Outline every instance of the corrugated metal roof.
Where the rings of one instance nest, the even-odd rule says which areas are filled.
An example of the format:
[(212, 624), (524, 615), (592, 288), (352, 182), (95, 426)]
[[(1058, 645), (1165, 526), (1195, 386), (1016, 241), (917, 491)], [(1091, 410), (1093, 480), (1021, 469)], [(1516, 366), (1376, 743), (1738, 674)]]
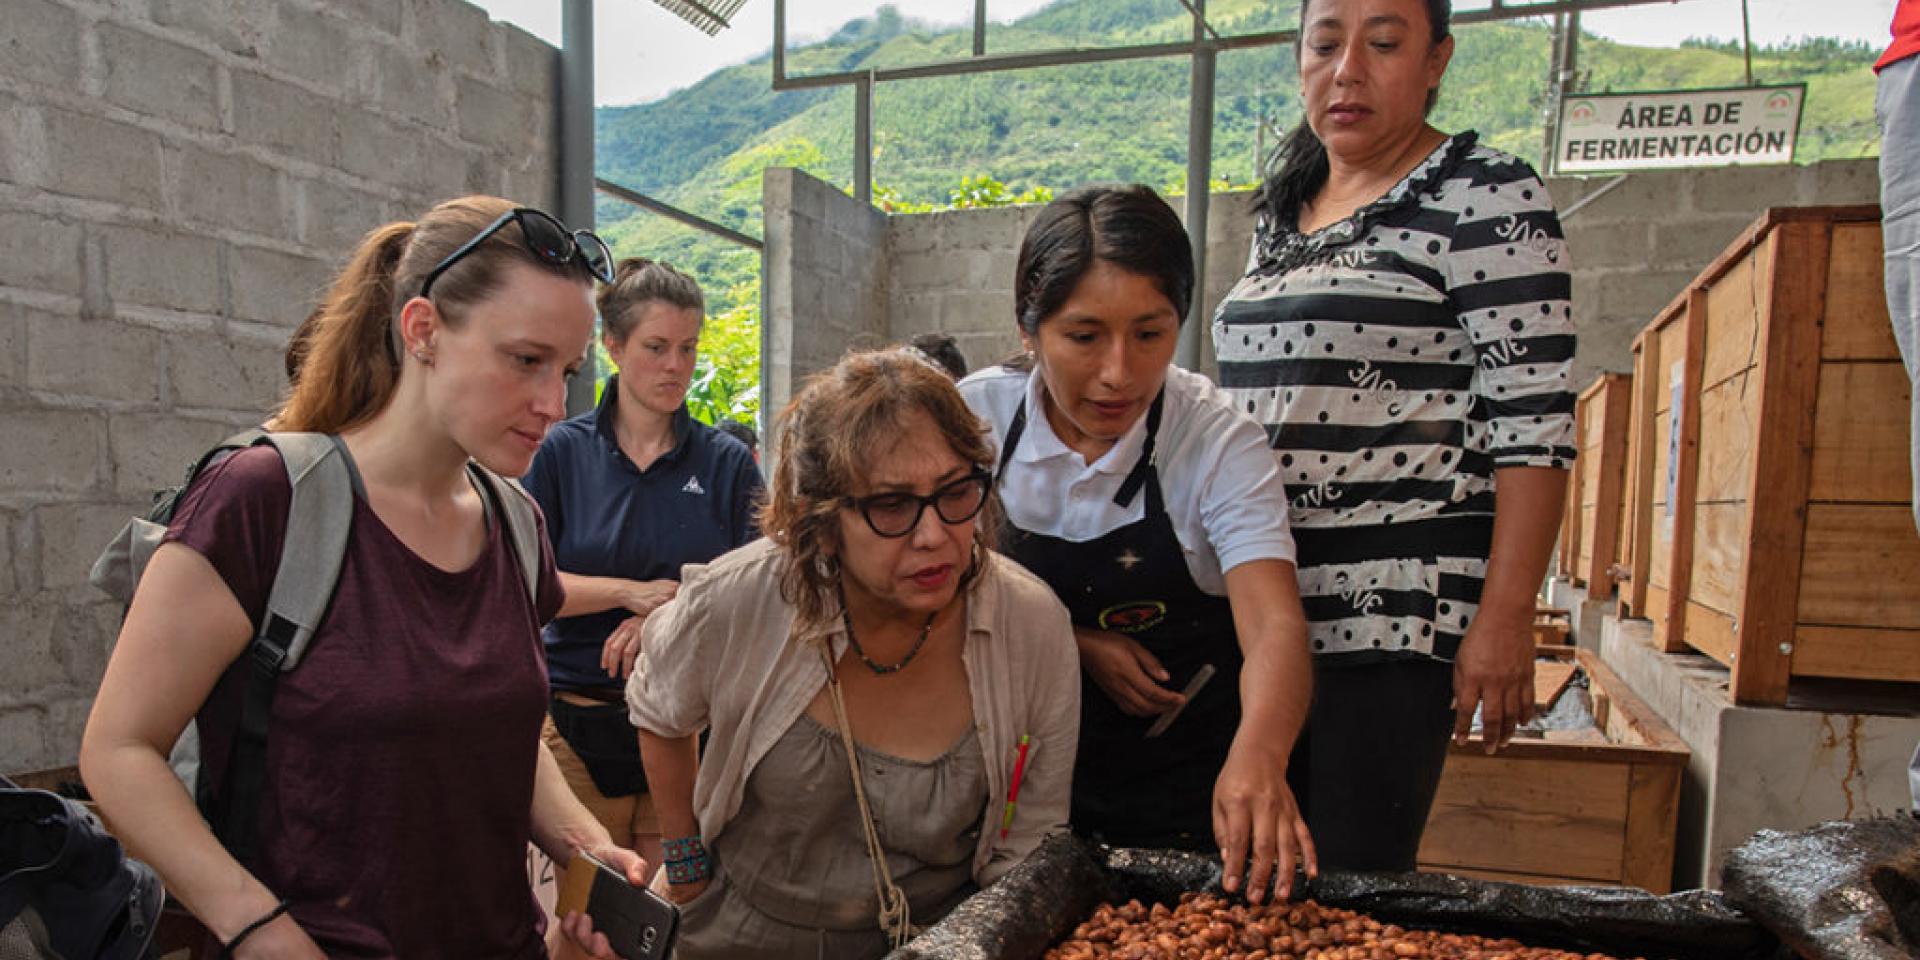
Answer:
[(730, 21), (747, 0), (653, 0), (656, 4), (680, 17), (709, 35), (715, 35), (719, 30), (730, 26)]

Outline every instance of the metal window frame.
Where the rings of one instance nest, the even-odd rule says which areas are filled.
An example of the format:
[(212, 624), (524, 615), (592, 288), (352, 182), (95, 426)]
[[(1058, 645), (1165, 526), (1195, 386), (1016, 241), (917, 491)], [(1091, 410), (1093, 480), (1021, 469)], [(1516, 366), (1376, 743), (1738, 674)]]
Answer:
[[(1192, 17), (1192, 39), (1178, 42), (988, 54), (986, 40), (986, 0), (974, 0), (972, 54), (968, 57), (912, 65), (794, 76), (786, 71), (786, 0), (773, 0), (772, 88), (777, 91), (852, 86), (855, 94), (854, 197), (864, 203), (872, 203), (872, 103), (875, 86), (880, 83), (1069, 65), (1179, 56), (1192, 58), (1189, 107), (1186, 223), (1193, 242), (1196, 280), (1203, 291), (1206, 274), (1206, 238), (1209, 217), (1214, 90), (1219, 52), (1292, 43), (1299, 31), (1287, 30), (1220, 36), (1206, 20), (1206, 0), (1177, 0)], [(1672, 4), (1683, 0), (1491, 0), (1487, 8), (1453, 13), (1455, 26), (1535, 17), (1578, 16), (1581, 12), (1663, 3)], [(1196, 297), (1180, 333), (1174, 362), (1189, 368), (1197, 366), (1201, 357), (1200, 327), (1209, 307), (1203, 294)]]
[[(896, 67), (795, 76), (786, 73), (786, 0), (773, 0), (772, 90), (778, 91), (848, 86), (855, 90), (854, 196), (862, 202), (872, 203), (872, 100), (879, 83), (1046, 67), (1176, 56), (1191, 57), (1193, 70), (1190, 86), (1186, 219), (1190, 236), (1194, 237), (1195, 274), (1204, 292), (1215, 77), (1219, 52), (1292, 43), (1297, 30), (1222, 36), (1207, 22), (1205, 0), (1177, 0), (1194, 21), (1190, 41), (996, 54), (987, 53), (987, 0), (974, 0), (971, 57)], [(593, 0), (563, 0), (559, 104), (556, 121), (559, 150), (557, 181), (561, 219), (576, 225), (592, 225), (596, 189), (720, 237), (758, 249), (759, 241), (637, 192), (597, 179), (594, 170)], [(1684, 1), (1680, 0), (1489, 0), (1488, 8), (1455, 12), (1453, 22), (1460, 25), (1537, 17), (1567, 17), (1576, 24), (1580, 12)], [(1184, 323), (1175, 359), (1184, 366), (1197, 366), (1200, 356), (1200, 322)], [(568, 410), (575, 414), (591, 407), (593, 377), (581, 377), (568, 390)], [(1204, 318), (1208, 305), (1197, 296), (1188, 321)]]

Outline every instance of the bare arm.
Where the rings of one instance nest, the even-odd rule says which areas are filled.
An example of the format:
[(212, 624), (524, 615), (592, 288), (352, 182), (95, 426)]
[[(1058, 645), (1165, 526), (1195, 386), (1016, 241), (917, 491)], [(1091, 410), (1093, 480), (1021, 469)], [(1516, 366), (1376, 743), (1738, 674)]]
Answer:
[[(573, 792), (544, 740), (537, 747), (531, 822), (533, 842), (557, 864), (569, 866), (576, 854), (588, 853), (603, 864), (623, 874), (629, 884), (642, 887), (647, 880), (650, 865), (634, 851), (615, 845), (605, 827), (588, 811)], [(560, 929), (595, 960), (619, 960), (604, 934), (597, 932), (591, 917), (573, 911), (560, 918)]]
[(640, 581), (619, 578), (586, 576), (562, 571), (558, 574), (566, 595), (557, 616), (567, 617), (595, 613), (615, 609), (625, 609), (639, 616), (645, 616), (675, 595), (679, 584), (672, 580)]
[(612, 845), (610, 834), (580, 802), (567, 783), (549, 748), (542, 741), (537, 752), (533, 799), (531, 811), (533, 842), (557, 864), (565, 865), (579, 852), (598, 853)]
[[(142, 577), (100, 687), (81, 745), (80, 765), (85, 782), (117, 836), (160, 873), (170, 891), (224, 943), (277, 905), (279, 898), (233, 858), (212, 834), (191, 798), (167, 765), (171, 747), (230, 664), (242, 655), (253, 635), (249, 618), (209, 560), (191, 548), (171, 542), (157, 549)], [(291, 918), (282, 917), (247, 938), (242, 956), (322, 956)]]
[(1510, 741), (1514, 728), (1532, 717), (1533, 645), (1531, 632), (1536, 596), (1561, 519), (1568, 471), (1544, 467), (1510, 467), (1495, 470), (1496, 499), (1493, 540), (1482, 597), (1455, 662), (1456, 742), (1466, 741), (1476, 705), (1482, 703), (1483, 735), (1489, 754)]
[[(649, 790), (664, 839), (677, 839), (700, 836), (701, 832), (693, 806), (693, 792), (698, 770), (698, 735), (673, 738), (659, 736), (642, 729), (638, 735)], [(669, 886), (668, 893), (676, 902), (687, 902), (706, 888), (707, 880), (698, 883)]]
[(1244, 661), (1240, 683), (1242, 718), (1215, 789), (1214, 816), (1216, 837), (1223, 851), (1226, 890), (1238, 890), (1245, 875), (1248, 898), (1259, 903), (1270, 880), (1275, 881), (1278, 898), (1289, 896), (1296, 857), (1305, 863), (1309, 874), (1318, 872), (1312, 841), (1286, 780), (1287, 763), (1310, 706), (1312, 666), (1307, 646), (1307, 629), (1293, 563), (1269, 559), (1244, 563), (1226, 572), (1225, 581)]

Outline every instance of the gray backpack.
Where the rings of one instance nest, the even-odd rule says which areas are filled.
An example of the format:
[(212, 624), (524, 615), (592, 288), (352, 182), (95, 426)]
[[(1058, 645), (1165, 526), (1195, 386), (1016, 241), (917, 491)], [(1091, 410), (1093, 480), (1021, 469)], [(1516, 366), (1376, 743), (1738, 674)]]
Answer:
[[(317, 433), (271, 432), (255, 427), (228, 438), (206, 452), (188, 472), (182, 485), (157, 492), (148, 515), (132, 518), (103, 551), (91, 569), (90, 582), (123, 602), (130, 602), (142, 572), (162, 541), (181, 498), (205, 470), (238, 450), (261, 444), (274, 446), (285, 463), (292, 490), (288, 524), (276, 577), (259, 628), (242, 658), (232, 668), (246, 671), (240, 718), (221, 783), (213, 783), (201, 760), (197, 724), (188, 724), (169, 760), (221, 841), (244, 864), (255, 848), (253, 827), (264, 785), (267, 728), (278, 677), (298, 666), (332, 599), (346, 550), (356, 492), (365, 493), (345, 445), (335, 436)], [(514, 483), (470, 462), (469, 474), (495, 516), (501, 517), (531, 598), (537, 595), (541, 558), (535, 509), (529, 496)]]

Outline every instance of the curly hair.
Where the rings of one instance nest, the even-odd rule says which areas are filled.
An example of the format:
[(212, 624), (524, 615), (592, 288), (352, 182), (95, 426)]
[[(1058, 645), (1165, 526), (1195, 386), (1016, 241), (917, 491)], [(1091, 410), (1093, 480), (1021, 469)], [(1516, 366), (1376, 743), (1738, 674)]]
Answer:
[[(924, 412), (957, 457), (968, 463), (991, 469), (994, 457), (985, 424), (970, 410), (947, 373), (912, 350), (895, 348), (849, 353), (832, 368), (813, 375), (780, 415), (779, 450), (758, 522), (763, 533), (789, 556), (781, 584), (782, 596), (797, 609), (796, 626), (803, 631), (823, 626), (838, 612), (839, 564), (832, 558), (840, 546), (839, 515), (845, 498), (856, 494), (877, 454), (902, 433), (911, 414)], [(997, 500), (992, 495), (974, 522), (975, 560), (961, 586), (968, 590), (990, 559), (1000, 515)]]

